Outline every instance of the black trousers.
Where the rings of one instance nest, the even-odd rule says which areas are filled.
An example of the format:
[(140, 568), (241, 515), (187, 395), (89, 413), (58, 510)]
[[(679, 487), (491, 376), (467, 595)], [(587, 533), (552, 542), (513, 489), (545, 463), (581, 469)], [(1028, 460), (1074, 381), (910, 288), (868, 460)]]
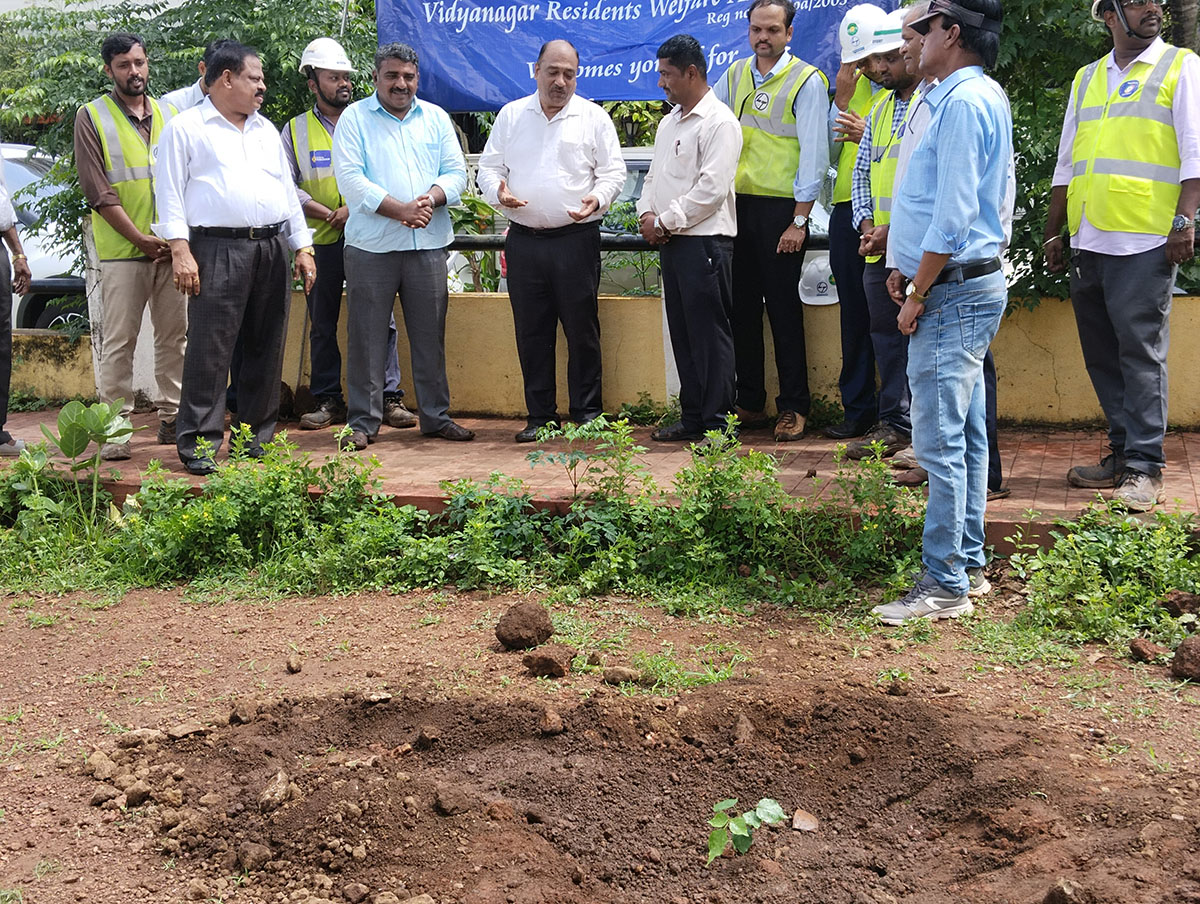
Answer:
[[(890, 421), (883, 413), (883, 399), (876, 400), (876, 361), (879, 348), (872, 343), (871, 312), (864, 286), (865, 259), (858, 253), (860, 236), (852, 224), (852, 204), (845, 202), (833, 206), (829, 223), (830, 263), (838, 294), (842, 358), (839, 385), (846, 420), (855, 422)], [(900, 364), (902, 375), (906, 360), (906, 354)], [(907, 397), (903, 416), (907, 420)], [(893, 315), (892, 332), (897, 332)], [(884, 367), (881, 362), (880, 371), (882, 380)]]
[(790, 410), (807, 417), (811, 406), (807, 367), (803, 313), (798, 287), (805, 252), (781, 254), (776, 251), (781, 234), (793, 222), (795, 202), (789, 198), (737, 195), (736, 202), (738, 232), (733, 244), (733, 300), (732, 325), (736, 362), (736, 397), (738, 406), (752, 412), (764, 411), (766, 400), (763, 325), (764, 304), (771, 325), (780, 390), (775, 402), (778, 411)]
[[(866, 264), (861, 282), (867, 302), (869, 315), (869, 340), (873, 350), (872, 363), (878, 367), (879, 379), (878, 402), (878, 420), (905, 434), (911, 433), (910, 394), (907, 373), (908, 349), (908, 337), (899, 331), (897, 320), (900, 308), (891, 297), (885, 284), (889, 271), (882, 260), (874, 263)], [(843, 310), (843, 353), (847, 352), (845, 314)], [(839, 301), (843, 298), (842, 281), (838, 279)], [(847, 407), (847, 420), (863, 420), (857, 416), (852, 418)], [(842, 375), (847, 373), (847, 365), (844, 359)], [(873, 388), (875, 375), (873, 366), (871, 378)], [(843, 385), (843, 400), (847, 396)], [(994, 387), (994, 366), (992, 370)]]
[(12, 436), (3, 429), (7, 419), (12, 367), (12, 318), (11, 314), (13, 305), (10, 260), (6, 246), (0, 240), (0, 444), (11, 442)]
[(726, 416), (733, 408), (735, 383), (734, 343), (730, 319), (732, 308), (732, 262), (734, 241), (728, 236), (673, 236), (660, 249), (664, 304), (673, 351), (680, 382), (681, 421), (686, 428), (695, 432), (724, 427)]
[(189, 245), (198, 265), (201, 292), (188, 301), (188, 342), (184, 365), (182, 393), (177, 421), (177, 450), (184, 463), (196, 459), (195, 441), (202, 436), (212, 444), (214, 455), (223, 440), (226, 380), (239, 336), (244, 355), (235, 379), (239, 420), (249, 426), (257, 445), (272, 439), (278, 417), (283, 351), (290, 295), (290, 269), (288, 248), (282, 235), (262, 240), (220, 238), (193, 234)]
[(600, 223), (572, 224), (558, 229), (534, 231), (511, 223), (506, 242), (507, 279), (529, 422), (538, 426), (557, 420), (556, 349), (558, 326), (561, 322), (568, 347), (567, 379), (570, 417), (577, 421), (592, 419), (602, 412), (602, 364), (597, 296), (600, 276)]

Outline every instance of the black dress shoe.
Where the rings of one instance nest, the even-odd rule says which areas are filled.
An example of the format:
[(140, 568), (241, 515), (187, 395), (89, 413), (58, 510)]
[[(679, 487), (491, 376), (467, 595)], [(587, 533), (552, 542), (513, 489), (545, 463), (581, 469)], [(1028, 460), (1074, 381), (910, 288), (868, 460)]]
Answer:
[(695, 442), (704, 438), (704, 432), (689, 429), (681, 421), (672, 425), (654, 430), (651, 434), (651, 439), (660, 442)]
[(216, 468), (215, 464), (211, 459), (203, 458), (187, 460), (184, 465), (188, 473), (198, 476), (208, 476), (215, 472)]
[(822, 431), (825, 436), (829, 438), (841, 440), (864, 436), (875, 424), (871, 421), (853, 421), (845, 420), (840, 423), (826, 428)]
[(450, 422), (437, 431), (425, 433), (422, 435), (433, 438), (440, 438), (452, 441), (469, 441), (475, 438), (474, 432), (453, 422)]
[(543, 425), (535, 424), (530, 423), (514, 436), (517, 443), (529, 443), (537, 441), (537, 434)]

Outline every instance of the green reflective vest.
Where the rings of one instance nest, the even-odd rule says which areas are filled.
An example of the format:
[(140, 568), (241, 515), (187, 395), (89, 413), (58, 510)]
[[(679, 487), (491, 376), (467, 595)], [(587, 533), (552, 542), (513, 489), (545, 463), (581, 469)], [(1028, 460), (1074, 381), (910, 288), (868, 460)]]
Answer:
[[(333, 137), (312, 109), (294, 118), (289, 123), (293, 147), (300, 175), (299, 187), (317, 201), (334, 211), (345, 204), (337, 185), (332, 166)], [(306, 217), (308, 225), (314, 230), (314, 244), (322, 245), (335, 244), (344, 234), (322, 219)]]
[[(870, 182), (873, 205), (873, 223), (877, 226), (889, 224), (894, 184), (902, 138), (911, 114), (917, 103), (919, 92), (915, 91), (910, 96), (908, 106), (899, 128), (893, 131), (896, 95), (894, 91), (888, 91), (875, 106), (871, 114)], [(882, 255), (871, 255), (866, 258), (867, 262), (874, 263), (881, 259)]]
[(1072, 87), (1075, 104), (1076, 135), (1072, 147), (1072, 175), (1067, 189), (1069, 231), (1075, 235), (1085, 213), (1090, 223), (1099, 230), (1167, 236), (1181, 190), (1179, 175), (1180, 160), (1171, 106), (1185, 56), (1192, 51), (1168, 46), (1156, 64), (1136, 62), (1110, 97), (1103, 58), (1077, 71)]
[(741, 125), (743, 145), (735, 176), (735, 191), (740, 194), (792, 198), (799, 156), (794, 110), (795, 97), (810, 76), (817, 74), (828, 85), (826, 77), (815, 67), (794, 56), (782, 70), (755, 87), (752, 72), (755, 61), (753, 57), (732, 64), (726, 74), (728, 97)]
[[(839, 144), (840, 150), (837, 163), (837, 173), (832, 196), (832, 203), (837, 204), (851, 201), (852, 195), (851, 191), (852, 175), (859, 144), (847, 141)], [(847, 109), (865, 118), (876, 105), (883, 94), (871, 80), (860, 74), (854, 91)]]
[[(163, 127), (176, 111), (168, 104), (164, 109), (153, 98), (147, 97), (152, 113), (150, 142), (146, 142), (141, 133), (130, 121), (127, 114), (110, 95), (104, 95), (84, 106), (98, 134), (107, 178), (119, 197), (122, 207), (137, 228), (145, 234), (151, 234), (151, 224), (155, 217), (154, 182), (159, 139)], [(121, 260), (141, 258), (145, 256), (141, 250), (122, 236), (94, 209), (91, 214), (92, 227), (98, 255), (101, 260)]]

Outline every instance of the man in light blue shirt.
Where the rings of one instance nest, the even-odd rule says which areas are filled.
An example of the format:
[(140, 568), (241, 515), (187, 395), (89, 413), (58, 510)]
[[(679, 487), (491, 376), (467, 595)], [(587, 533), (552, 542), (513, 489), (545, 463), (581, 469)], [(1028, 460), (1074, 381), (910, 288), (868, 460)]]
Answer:
[(465, 162), (449, 116), (439, 106), (416, 99), (419, 75), (417, 53), (405, 44), (382, 45), (375, 55), (375, 93), (349, 106), (340, 118), (334, 137), (333, 161), (336, 180), (350, 212), (344, 233), (348, 324), (347, 384), (349, 434), (342, 446), (360, 451), (374, 441), (382, 420), (387, 325), (398, 291), (410, 350), (422, 434), (457, 441), (470, 441), (475, 435), (449, 417), (449, 390), (445, 366), (444, 333), (448, 299), (446, 262), (453, 231), (447, 206), (458, 202), (467, 183)]
[(888, 277), (888, 289), (900, 307), (898, 329), (910, 337), (908, 366), (913, 443), (917, 461), (929, 472), (929, 494), (923, 538), (923, 574), (905, 597), (874, 610), (883, 623), (896, 625), (917, 619), (955, 618), (974, 610), (968, 595), (973, 574), (982, 577), (988, 456), (985, 422), (983, 361), (1007, 304), (1007, 291), (999, 257), (1006, 242), (1003, 214), (1012, 148), (1012, 120), (1004, 93), (982, 70), (996, 61), (1003, 12), (1000, 0), (932, 0), (927, 13), (908, 25), (924, 36), (920, 71), (939, 82), (924, 98), (930, 119), (894, 192), (888, 247), (899, 269)]

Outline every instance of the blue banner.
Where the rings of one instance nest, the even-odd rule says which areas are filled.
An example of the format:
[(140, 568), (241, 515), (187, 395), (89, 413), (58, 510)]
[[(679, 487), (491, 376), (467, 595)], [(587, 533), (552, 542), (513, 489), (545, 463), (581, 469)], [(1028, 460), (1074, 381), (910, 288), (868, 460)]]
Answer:
[[(539, 0), (530, 3), (507, 0), (377, 0), (377, 23), (380, 43), (398, 41), (412, 45), (420, 56), (420, 96), (454, 112), (496, 110), (509, 101), (535, 92), (533, 70), (540, 45), (551, 39), (568, 38), (580, 52), (577, 93), (592, 100), (662, 100), (664, 95), (657, 85), (656, 50), (669, 36), (688, 32), (700, 41), (707, 57), (710, 83), (735, 60), (749, 56), (747, 11), (751, 0)], [(798, 0), (790, 52), (822, 68), (832, 81), (840, 58), (837, 32), (842, 16), (858, 0)], [(895, 7), (896, 0), (877, 4), (888, 10)]]

